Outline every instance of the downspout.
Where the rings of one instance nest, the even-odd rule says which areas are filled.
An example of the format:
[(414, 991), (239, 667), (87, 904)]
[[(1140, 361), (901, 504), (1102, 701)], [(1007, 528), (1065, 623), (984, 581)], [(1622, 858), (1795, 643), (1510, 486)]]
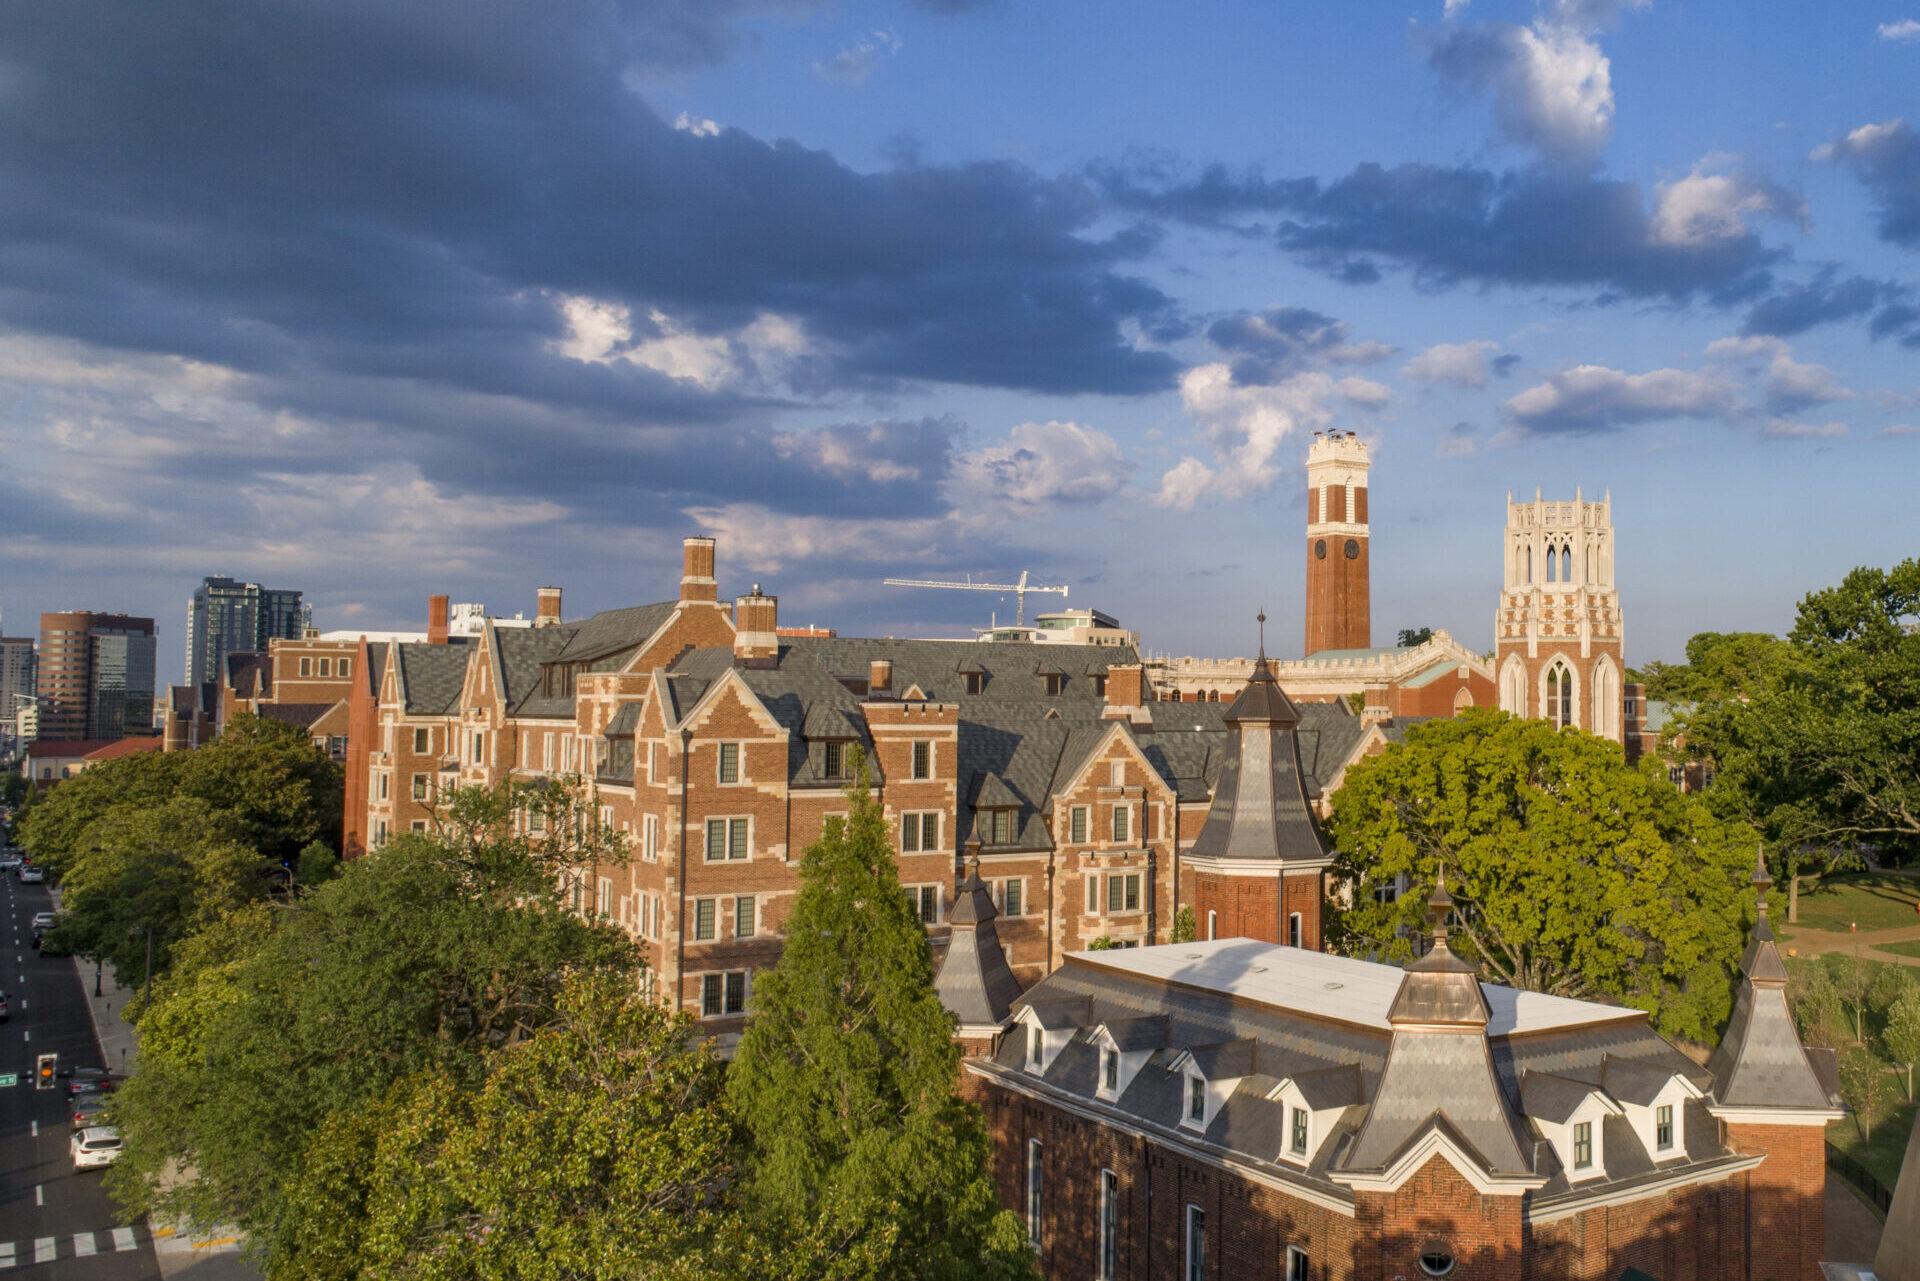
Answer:
[(691, 729), (683, 728), (681, 732), (682, 757), (680, 771), (680, 808), (676, 924), (676, 956), (673, 1009), (678, 1012), (684, 1008), (684, 974), (686, 879), (688, 827), (688, 792), (690, 745), (693, 735)]
[(1052, 973), (1054, 969), (1055, 905), (1055, 863), (1057, 851), (1049, 848), (1046, 873), (1047, 893), (1047, 940), (1046, 973)]

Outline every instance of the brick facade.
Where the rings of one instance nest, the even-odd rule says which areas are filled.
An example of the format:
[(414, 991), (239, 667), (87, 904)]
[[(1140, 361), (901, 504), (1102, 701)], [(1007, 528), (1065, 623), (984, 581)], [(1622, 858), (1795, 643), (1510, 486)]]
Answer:
[(1370, 646), (1370, 543), (1367, 506), (1368, 453), (1365, 444), (1350, 433), (1317, 434), (1307, 457), (1309, 519), (1306, 544), (1305, 655), (1331, 650), (1365, 649)]
[(1614, 578), (1614, 539), (1609, 498), (1600, 502), (1543, 500), (1509, 504), (1503, 553), (1504, 585), (1495, 620), (1495, 669), (1500, 709), (1515, 715), (1580, 728), (1617, 742), (1625, 742), (1624, 628)]

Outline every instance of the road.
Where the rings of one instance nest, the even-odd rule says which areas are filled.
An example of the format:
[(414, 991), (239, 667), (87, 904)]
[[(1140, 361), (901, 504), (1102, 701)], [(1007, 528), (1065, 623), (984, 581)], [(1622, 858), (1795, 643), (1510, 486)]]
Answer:
[(30, 923), (34, 913), (52, 909), (45, 886), (20, 885), (11, 873), (0, 873), (0, 983), (11, 999), (11, 1020), (0, 1027), (0, 1074), (16, 1073), (18, 1084), (0, 1090), (0, 1271), (17, 1270), (33, 1278), (97, 1281), (157, 1281), (162, 1275), (146, 1223), (119, 1214), (102, 1188), (100, 1171), (74, 1172), (69, 1155), (66, 1081), (56, 1090), (36, 1090), (33, 1079), (36, 1055), (58, 1053), (61, 1065), (103, 1066), (80, 980), (69, 958), (45, 959), (32, 947)]

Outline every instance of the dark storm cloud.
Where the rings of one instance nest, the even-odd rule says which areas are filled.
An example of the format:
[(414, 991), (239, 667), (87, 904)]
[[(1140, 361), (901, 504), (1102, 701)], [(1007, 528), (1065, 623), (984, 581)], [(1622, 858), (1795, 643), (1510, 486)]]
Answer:
[(1875, 200), (1879, 216), (1878, 233), (1885, 241), (1920, 250), (1920, 132), (1902, 118), (1854, 129), (1844, 138), (1819, 148), (1814, 154), (1819, 158), (1835, 158), (1848, 165)]
[(1236, 384), (1274, 384), (1317, 361), (1347, 341), (1348, 328), (1344, 323), (1311, 310), (1295, 307), (1273, 307), (1261, 312), (1236, 315), (1215, 322), (1206, 333), (1212, 344), (1230, 355)]
[(1784, 256), (1750, 232), (1681, 244), (1660, 240), (1638, 184), (1537, 168), (1498, 172), (1480, 167), (1368, 163), (1325, 185), (1311, 179), (1271, 180), (1256, 172), (1238, 177), (1216, 166), (1192, 180), (1168, 179), (1166, 167), (1108, 169), (1097, 176), (1104, 194), (1119, 207), (1203, 226), (1278, 215), (1270, 231), (1278, 244), (1320, 270), (1347, 281), (1371, 281), (1382, 262), (1398, 263), (1428, 289), (1460, 285), (1561, 286), (1597, 290), (1602, 302), (1626, 298), (1686, 301), (1698, 296), (1723, 305), (1750, 299), (1770, 284), (1769, 265)]
[[(55, 8), (0, 10), (0, 315), (15, 328), (218, 363), (266, 379), (265, 396), (291, 406), (330, 400), (338, 417), (374, 417), (410, 397), (380, 384), (520, 399), (534, 418), (577, 413), (582, 424), (720, 423), (764, 390), (698, 387), (631, 364), (587, 364), (551, 350), (567, 333), (557, 299), (572, 293), (629, 305), (638, 331), (656, 306), (692, 335), (728, 334), (768, 310), (798, 320), (816, 347), (802, 381), (810, 392), (906, 379), (976, 383), (1050, 392), (1145, 392), (1171, 385), (1175, 362), (1124, 340), (1122, 325), (1170, 325), (1169, 299), (1123, 269), (1153, 243), (1142, 231), (1092, 238), (1100, 201), (1080, 180), (1047, 180), (1018, 165), (993, 163), (863, 174), (795, 143), (672, 127), (622, 81), (634, 69), (689, 67), (723, 58), (736, 39), (730, 20), (750, 12), (803, 6), (671, 3), (249, 4), (232, 0), (182, 8), (82, 0)], [(504, 426), (499, 440), (411, 419), (391, 423), (396, 432), (434, 434), (453, 454), (526, 443)]]

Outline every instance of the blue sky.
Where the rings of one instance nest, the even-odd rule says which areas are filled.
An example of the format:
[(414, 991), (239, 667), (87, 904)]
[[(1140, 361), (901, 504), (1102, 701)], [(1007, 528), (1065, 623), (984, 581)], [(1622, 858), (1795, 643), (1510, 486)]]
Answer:
[(872, 633), (949, 634), (986, 619), (992, 597), (883, 589), (881, 577), (1036, 574), (1135, 625), (1155, 652), (1244, 654), (1263, 606), (1282, 654), (1297, 652), (1304, 557), (1300, 463), (1314, 429), (1355, 428), (1374, 443), (1374, 630), (1433, 624), (1488, 646), (1506, 492), (1614, 495), (1629, 661), (1675, 657), (1694, 631), (1784, 627), (1803, 593), (1920, 546), (1920, 8), (1563, 2), (1372, 5), (575, 0), (255, 5), (226, 0), (163, 12), (123, 0), (82, 0), (0, 17), (0, 609), (16, 634), (42, 609), (89, 606), (158, 616), (164, 669), (176, 676), (184, 600), (206, 572), (306, 589), (322, 627), (418, 626), (430, 591), (530, 612), (535, 585), (561, 584), (570, 616), (670, 591), (682, 534), (718, 535), (724, 591), (778, 591), (784, 620)]

